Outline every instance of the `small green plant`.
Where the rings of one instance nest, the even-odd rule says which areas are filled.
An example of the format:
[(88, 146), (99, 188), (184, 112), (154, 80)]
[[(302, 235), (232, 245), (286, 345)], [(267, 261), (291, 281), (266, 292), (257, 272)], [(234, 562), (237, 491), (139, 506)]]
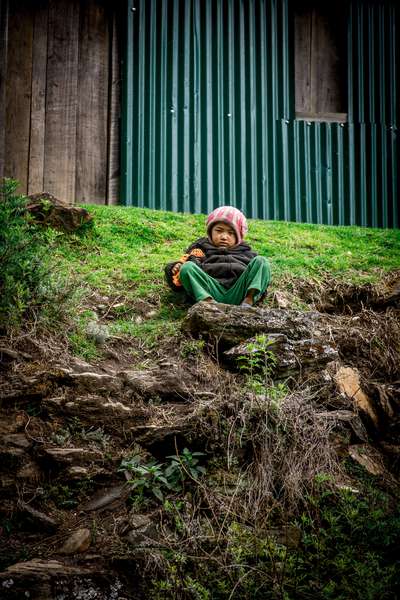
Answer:
[(104, 432), (103, 427), (94, 428), (92, 427), (86, 430), (83, 427), (79, 434), (80, 439), (87, 442), (92, 443), (99, 446), (104, 450), (107, 448), (110, 442), (110, 436)]
[(146, 495), (153, 495), (162, 502), (164, 501), (164, 491), (172, 489), (171, 485), (164, 475), (163, 465), (155, 461), (151, 461), (145, 465), (137, 464), (134, 458), (129, 461), (123, 461), (120, 468), (129, 471), (135, 476), (130, 480), (128, 481), (134, 494), (139, 496), (139, 500), (143, 501)]
[(276, 363), (276, 357), (271, 347), (274, 343), (265, 335), (257, 335), (252, 342), (246, 343), (245, 353), (237, 358), (237, 363), (241, 372), (245, 374), (248, 387), (257, 394), (264, 393), (266, 384), (271, 381), (271, 377)]
[(185, 527), (184, 519), (182, 517), (182, 513), (184, 506), (184, 502), (181, 500), (172, 500), (166, 499), (163, 506), (165, 512), (170, 518), (174, 528), (177, 533), (181, 533), (184, 531)]
[(181, 346), (180, 350), (180, 354), (182, 358), (186, 358), (191, 357), (193, 358), (200, 355), (204, 350), (205, 346), (205, 342), (203, 339), (195, 340), (190, 339), (184, 341)]
[(187, 449), (189, 448), (184, 448), (181, 454), (173, 455), (166, 457), (170, 459), (170, 463), (165, 470), (165, 475), (170, 483), (172, 488), (177, 491), (181, 490), (185, 481), (188, 477), (196, 481), (202, 474), (203, 476), (206, 471), (205, 467), (199, 465), (199, 458), (205, 456), (205, 454), (201, 452), (192, 452)]
[(128, 481), (136, 499), (141, 503), (145, 501), (146, 497), (153, 496), (164, 503), (164, 494), (171, 492), (178, 492), (182, 490), (185, 481), (189, 479), (197, 481), (200, 476), (205, 473), (205, 468), (199, 465), (199, 457), (204, 455), (204, 453), (198, 452), (190, 452), (186, 447), (182, 453), (168, 457), (169, 463), (159, 463), (153, 460), (145, 464), (141, 464), (141, 459), (137, 454), (131, 458), (123, 460), (119, 470), (131, 472), (133, 476), (132, 479)]
[(60, 428), (55, 432), (51, 434), (50, 438), (52, 442), (62, 447), (66, 445), (70, 442), (71, 438), (71, 433), (69, 429), (67, 428)]

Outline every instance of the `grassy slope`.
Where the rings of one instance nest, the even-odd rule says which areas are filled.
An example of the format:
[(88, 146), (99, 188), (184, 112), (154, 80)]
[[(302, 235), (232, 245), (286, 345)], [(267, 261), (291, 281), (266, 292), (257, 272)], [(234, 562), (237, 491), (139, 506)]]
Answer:
[[(189, 215), (135, 208), (92, 206), (87, 207), (94, 216), (95, 222), (94, 232), (87, 236), (58, 237), (58, 250), (63, 270), (83, 280), (89, 288), (95, 289), (112, 298), (121, 296), (125, 305), (121, 309), (120, 318), (115, 318), (111, 326), (112, 334), (126, 333), (146, 339), (149, 344), (159, 336), (171, 333), (176, 329), (176, 320), (182, 317), (184, 310), (174, 305), (176, 299), (164, 284), (163, 268), (166, 263), (179, 257), (190, 243), (204, 234), (204, 215)], [(358, 282), (377, 281), (383, 272), (398, 268), (400, 264), (400, 231), (371, 229), (355, 227), (334, 227), (250, 220), (247, 240), (255, 250), (269, 258), (273, 273), (272, 289), (283, 289), (295, 278), (319, 280), (329, 278), (336, 278), (341, 281)], [(159, 310), (152, 319), (138, 325), (127, 308), (140, 298), (146, 299)]]

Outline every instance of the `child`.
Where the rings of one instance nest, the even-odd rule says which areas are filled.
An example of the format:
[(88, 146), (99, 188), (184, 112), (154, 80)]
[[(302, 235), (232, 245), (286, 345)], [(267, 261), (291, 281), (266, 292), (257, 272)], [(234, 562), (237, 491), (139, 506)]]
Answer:
[(201, 238), (196, 241), (187, 249), (186, 254), (176, 262), (170, 263), (166, 266), (165, 270), (167, 281), (171, 288), (176, 291), (184, 289), (190, 297), (197, 301), (213, 301), (235, 305), (240, 305), (246, 308), (251, 306), (262, 297), (270, 281), (270, 270), (268, 262), (265, 258), (257, 255), (243, 240), (247, 230), (247, 224), (245, 216), (237, 209), (231, 206), (222, 206), (211, 212), (206, 221), (207, 233), (208, 237)]

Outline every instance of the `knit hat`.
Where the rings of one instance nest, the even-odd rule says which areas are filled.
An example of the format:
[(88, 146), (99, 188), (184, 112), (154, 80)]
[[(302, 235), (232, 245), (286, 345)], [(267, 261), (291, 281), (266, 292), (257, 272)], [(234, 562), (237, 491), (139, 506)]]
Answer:
[(207, 233), (210, 238), (211, 234), (211, 228), (218, 222), (222, 222), (230, 225), (235, 232), (238, 245), (242, 242), (245, 235), (248, 229), (246, 218), (242, 212), (236, 208), (231, 206), (222, 206), (212, 211), (208, 216), (206, 221)]

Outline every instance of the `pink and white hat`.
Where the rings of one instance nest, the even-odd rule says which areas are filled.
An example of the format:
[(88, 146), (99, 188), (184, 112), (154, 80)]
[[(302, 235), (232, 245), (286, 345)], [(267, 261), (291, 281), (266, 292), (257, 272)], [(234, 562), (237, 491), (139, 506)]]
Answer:
[(213, 210), (208, 216), (206, 222), (208, 236), (210, 237), (212, 227), (218, 222), (222, 222), (231, 226), (235, 232), (238, 245), (242, 242), (245, 235), (248, 229), (246, 218), (242, 212), (236, 208), (231, 206), (223, 206)]

